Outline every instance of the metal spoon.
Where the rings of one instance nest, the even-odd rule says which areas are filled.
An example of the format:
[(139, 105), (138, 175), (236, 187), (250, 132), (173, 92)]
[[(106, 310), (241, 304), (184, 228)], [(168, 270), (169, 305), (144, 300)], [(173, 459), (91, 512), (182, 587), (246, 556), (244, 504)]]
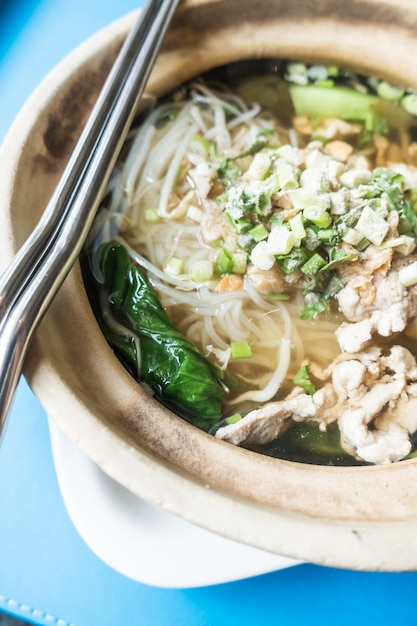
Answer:
[(20, 377), (30, 341), (39, 323), (80, 253), (97, 210), (100, 199), (127, 134), (156, 58), (162, 40), (179, 0), (149, 0), (132, 31), (126, 39), (60, 180), (36, 228), (0, 278), (0, 442), (3, 437), (12, 400)]

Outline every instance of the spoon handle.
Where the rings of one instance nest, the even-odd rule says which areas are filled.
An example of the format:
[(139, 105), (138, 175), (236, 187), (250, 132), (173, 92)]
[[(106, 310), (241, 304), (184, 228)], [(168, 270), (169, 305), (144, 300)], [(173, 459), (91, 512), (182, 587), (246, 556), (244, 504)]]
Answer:
[(3, 437), (11, 404), (21, 373), (31, 338), (39, 323), (79, 255), (97, 211), (98, 205), (129, 129), (155, 60), (163, 38), (179, 0), (149, 0), (123, 46), (108, 77), (57, 186), (37, 226), (0, 278), (0, 442)]

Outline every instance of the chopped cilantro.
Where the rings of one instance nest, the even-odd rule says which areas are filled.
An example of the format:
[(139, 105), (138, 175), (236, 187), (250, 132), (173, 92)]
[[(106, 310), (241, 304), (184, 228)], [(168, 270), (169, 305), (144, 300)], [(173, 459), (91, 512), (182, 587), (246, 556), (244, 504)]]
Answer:
[(276, 261), (278, 265), (285, 274), (291, 273), (295, 271), (305, 264), (308, 259), (309, 259), (310, 255), (309, 251), (303, 247), (293, 247), (291, 251), (287, 255), (277, 256)]
[(328, 300), (319, 297), (319, 294), (316, 301), (312, 301), (306, 304), (302, 308), (300, 312), (300, 318), (303, 320), (312, 319), (316, 319), (320, 313), (330, 313), (330, 304)]
[(357, 252), (347, 253), (344, 249), (340, 248), (331, 248), (329, 255), (329, 260), (327, 264), (321, 267), (319, 271), (323, 272), (333, 268), (341, 263), (350, 262), (358, 259), (359, 253)]
[(309, 365), (302, 365), (295, 375), (293, 379), (293, 383), (297, 386), (302, 387), (308, 394), (313, 395), (316, 391), (314, 383), (311, 381), (310, 376)]

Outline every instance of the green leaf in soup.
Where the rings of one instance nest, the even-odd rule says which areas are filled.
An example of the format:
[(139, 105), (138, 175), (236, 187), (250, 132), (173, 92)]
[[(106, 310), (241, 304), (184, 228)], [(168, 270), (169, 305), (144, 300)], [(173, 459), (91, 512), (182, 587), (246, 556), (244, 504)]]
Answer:
[(100, 268), (95, 274), (99, 289), (105, 290), (113, 316), (140, 339), (140, 355), (137, 355), (133, 343), (118, 336), (105, 325), (104, 332), (114, 349), (122, 351), (122, 357), (127, 363), (132, 372), (140, 370), (140, 380), (148, 385), (163, 402), (196, 426), (208, 430), (221, 419), (221, 409), (225, 394), (225, 389), (223, 383), (224, 373), (210, 361), (173, 326), (152, 288), (143, 274), (131, 261), (126, 248), (117, 243), (103, 245), (99, 251), (100, 259), (94, 266)]

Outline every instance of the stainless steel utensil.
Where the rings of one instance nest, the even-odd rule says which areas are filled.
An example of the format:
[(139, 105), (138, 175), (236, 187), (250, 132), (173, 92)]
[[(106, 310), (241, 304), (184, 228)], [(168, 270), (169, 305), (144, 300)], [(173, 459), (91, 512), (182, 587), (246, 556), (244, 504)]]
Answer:
[(126, 39), (62, 176), (36, 228), (0, 278), (0, 441), (4, 434), (10, 407), (33, 333), (66, 277), (80, 252), (97, 210), (99, 201), (126, 136), (155, 61), (162, 40), (179, 0), (149, 0), (132, 31)]

